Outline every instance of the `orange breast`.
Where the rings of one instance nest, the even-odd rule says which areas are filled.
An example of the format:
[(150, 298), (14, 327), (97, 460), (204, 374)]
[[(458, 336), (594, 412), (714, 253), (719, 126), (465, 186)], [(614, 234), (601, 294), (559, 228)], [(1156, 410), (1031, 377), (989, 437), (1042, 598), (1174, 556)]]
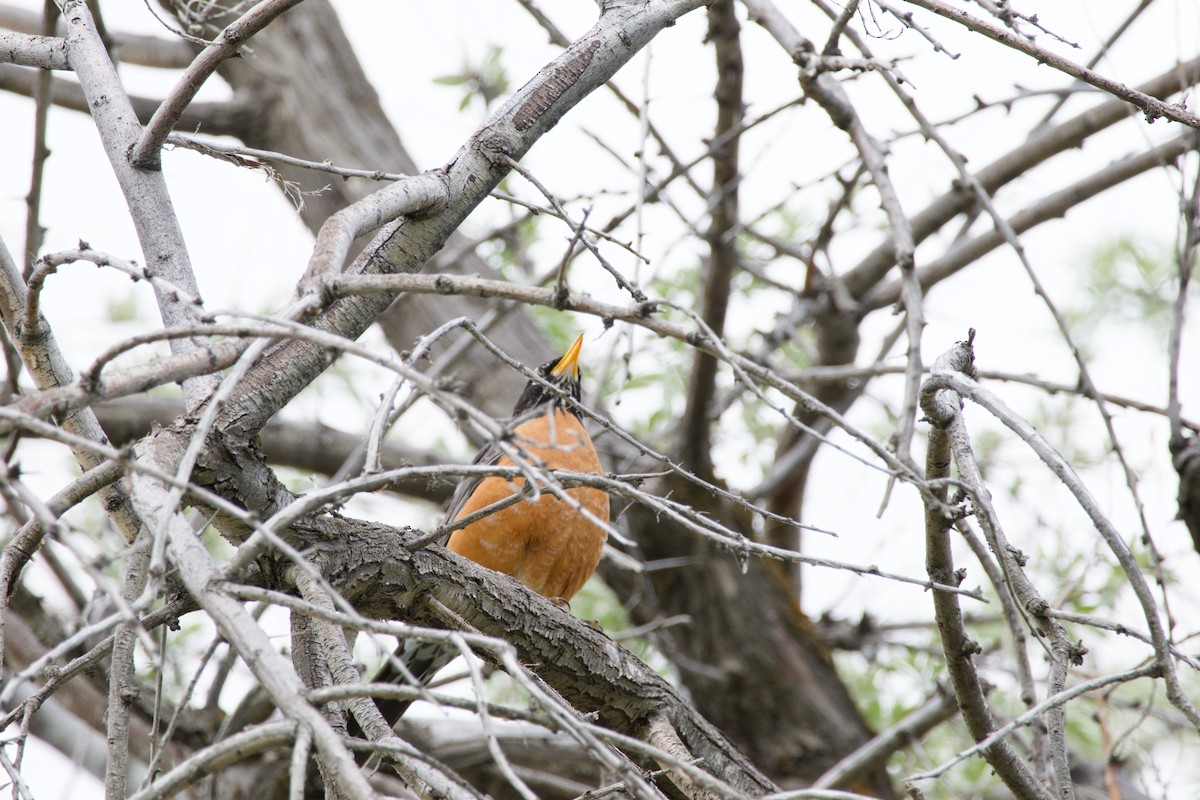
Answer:
[[(576, 594), (597, 566), (606, 534), (603, 530), (566, 503), (544, 492), (538, 499), (520, 502), (452, 533), (446, 547), (482, 565), (513, 576), (543, 596), (568, 600)], [(548, 468), (600, 475), (602, 469), (589, 436), (576, 416), (558, 409), (552, 417), (546, 413), (524, 423), (516, 429), (513, 444), (534, 465), (540, 461)], [(454, 519), (461, 518), (519, 491), (525, 480), (490, 477), (481, 481)], [(605, 492), (589, 487), (575, 487), (566, 492), (595, 517), (605, 522), (609, 521), (609, 498)], [(511, 466), (513, 462), (504, 456), (499, 465)]]

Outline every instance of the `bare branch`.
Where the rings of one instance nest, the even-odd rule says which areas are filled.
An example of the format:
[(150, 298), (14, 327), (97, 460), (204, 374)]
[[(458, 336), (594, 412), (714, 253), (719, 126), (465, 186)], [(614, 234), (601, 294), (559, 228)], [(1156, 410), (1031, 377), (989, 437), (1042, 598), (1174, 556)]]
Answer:
[(130, 800), (165, 800), (208, 775), (214, 774), (230, 764), (270, 750), (286, 748), (296, 740), (297, 723), (290, 721), (280, 721), (267, 723), (235, 734), (197, 752), (155, 780), (151, 784), (130, 796)]
[(1060, 56), (1052, 51), (1033, 44), (1029, 39), (1014, 34), (937, 0), (906, 0), (910, 3), (957, 22), (969, 29), (1032, 57), (1038, 61), (1109, 93), (1142, 110), (1148, 123), (1163, 117), (1200, 130), (1200, 118), (1188, 111), (1180, 104), (1168, 104), (1146, 93), (1130, 88)]
[[(933, 600), (948, 671), (963, 718), (973, 738), (979, 742), (994, 733), (995, 725), (972, 656), (981, 652), (979, 645), (967, 636), (956, 596), (938, 593)], [(959, 417), (959, 399), (950, 392), (938, 392), (927, 380), (922, 389), (922, 408), (932, 424), (927, 452), (926, 479), (931, 480), (949, 477), (956, 421)], [(1050, 800), (1051, 795), (1038, 781), (1024, 761), (1005, 739), (997, 739), (981, 752), (1009, 789), (1024, 800)], [(930, 579), (953, 584), (957, 577), (950, 552), (948, 534), (951, 521), (941, 507), (926, 504), (926, 561)], [(944, 374), (949, 370), (969, 372), (974, 370), (971, 341), (959, 343), (935, 362), (934, 376)], [(944, 503), (947, 491), (942, 487), (937, 493)]]
[(933, 375), (926, 383), (926, 391), (950, 390), (970, 399), (986, 409), (1030, 446), (1051, 472), (1063, 482), (1092, 521), (1097, 531), (1117, 560), (1131, 587), (1147, 621), (1157, 660), (1165, 680), (1168, 698), (1192, 725), (1200, 729), (1200, 715), (1181, 687), (1165, 629), (1159, 615), (1157, 604), (1144, 575), (1121, 535), (1100, 508), (1095, 499), (1069, 463), (1059, 455), (1034, 428), (1014, 413), (1001, 401), (970, 378), (959, 373), (941, 372)]
[[(1123, 184), (1134, 176), (1169, 164), (1191, 148), (1192, 135), (1186, 134), (1160, 145), (1117, 161), (1079, 181), (1030, 204), (1007, 220), (1007, 225), (1014, 234), (1020, 234), (1042, 223), (1063, 217), (1070, 209), (1103, 192)], [(991, 229), (972, 238), (955, 243), (942, 255), (929, 261), (918, 270), (918, 278), (923, 288), (927, 289), (979, 259), (983, 255), (1005, 244), (1007, 240), (999, 230)], [(900, 298), (900, 284), (896, 281), (880, 283), (868, 290), (861, 298), (864, 308), (877, 309), (892, 305)], [(983, 173), (975, 173), (978, 179)]]
[[(1021, 726), (1035, 724), (1039, 717), (1047, 711), (1062, 707), (1072, 699), (1097, 690), (1117, 684), (1124, 684), (1140, 678), (1157, 677), (1158, 669), (1156, 664), (1152, 663), (1119, 673), (1088, 680), (1068, 689), (1065, 688), (1047, 698), (1036, 706), (995, 731), (974, 746), (956, 754), (954, 758), (932, 770), (920, 774), (907, 776), (906, 780), (912, 781), (936, 778), (954, 765), (971, 756), (979, 753), (1010, 735)], [(1069, 783), (1066, 788), (1073, 795)]]
[[(1129, 105), (1122, 100), (1114, 99), (1083, 112), (1048, 129), (1036, 132), (1020, 145), (976, 172), (976, 178), (985, 191), (993, 195), (1001, 188), (1037, 165), (1066, 150), (1078, 146), (1089, 137), (1129, 117)], [(911, 217), (914, 241), (919, 244), (959, 214), (971, 209), (974, 197), (954, 190), (942, 194), (921, 211)], [(846, 288), (852, 297), (861, 298), (872, 290), (896, 261), (892, 245), (888, 238), (844, 275)], [(1138, 91), (1152, 97), (1166, 97), (1191, 85), (1200, 73), (1200, 56), (1172, 68), (1139, 86)], [(1014, 223), (1013, 227), (1019, 234), (1023, 229)]]
[[(240, 135), (253, 126), (260, 110), (236, 99), (228, 102), (203, 102), (191, 104), (179, 120), (180, 129), (191, 131), (200, 129), (209, 135)], [(6, 91), (35, 98), (41, 71), (0, 63), (0, 90)], [(51, 80), (51, 92), (55, 106), (90, 114), (90, 107), (80, 84), (75, 81), (56, 77)], [(129, 99), (138, 120), (149, 120), (160, 104), (156, 98), (132, 96)]]
[[(340, 739), (318, 712), (301, 699), (304, 687), (287, 662), (273, 648), (269, 639), (240, 603), (213, 589), (219, 574), (209, 555), (186, 522), (172, 513), (166, 520), (168, 545), (183, 581), (199, 604), (209, 613), (227, 640), (242, 653), (252, 671), (280, 709), (296, 723), (310, 727), (324, 765), (331, 771), (335, 785), (351, 799), (364, 800), (372, 796), (372, 791), (350, 756), (340, 744)], [(134, 477), (132, 497), (141, 514), (148, 519), (160, 519), (165, 509), (170, 508), (164, 488), (153, 479)], [(151, 464), (156, 464), (152, 442), (139, 449), (139, 455)]]
[[(112, 63), (94, 26), (86, 3), (81, 0), (67, 0), (62, 11), (68, 22), (68, 56), (89, 104), (111, 165), (128, 203), (146, 263), (153, 263), (155, 272), (193, 297), (199, 297), (199, 293), (183, 236), (161, 173), (135, 169), (128, 161), (129, 150), (139, 139), (141, 130)], [(195, 323), (198, 316), (192, 307), (181, 299), (155, 289), (162, 320), (168, 327)], [(216, 386), (208, 376), (195, 376), (184, 381), (185, 399), (192, 408)], [(206, 348), (204, 341), (176, 340), (171, 344), (174, 352)]]

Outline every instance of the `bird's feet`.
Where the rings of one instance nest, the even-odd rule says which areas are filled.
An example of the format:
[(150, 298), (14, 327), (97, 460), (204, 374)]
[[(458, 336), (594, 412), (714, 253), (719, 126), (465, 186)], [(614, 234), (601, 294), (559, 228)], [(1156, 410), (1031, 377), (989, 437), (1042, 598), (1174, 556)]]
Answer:
[[(561, 597), (549, 597), (548, 600), (554, 605), (559, 608), (569, 612), (570, 608), (569, 601)], [(598, 620), (580, 620), (586, 625), (594, 630), (603, 633), (602, 628)]]

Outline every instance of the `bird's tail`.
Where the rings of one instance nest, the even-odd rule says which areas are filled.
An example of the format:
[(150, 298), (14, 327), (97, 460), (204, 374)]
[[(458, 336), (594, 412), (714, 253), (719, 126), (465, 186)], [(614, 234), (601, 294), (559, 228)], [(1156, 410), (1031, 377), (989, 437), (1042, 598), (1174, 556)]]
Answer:
[[(392, 658), (387, 661), (373, 679), (372, 683), (390, 683), (403, 686), (427, 686), (436, 674), (459, 654), (455, 648), (444, 643), (404, 640), (397, 647)], [(389, 724), (394, 726), (412, 704), (413, 699), (376, 698), (376, 705)], [(347, 722), (350, 733), (355, 736), (364, 736), (362, 731), (352, 716)]]

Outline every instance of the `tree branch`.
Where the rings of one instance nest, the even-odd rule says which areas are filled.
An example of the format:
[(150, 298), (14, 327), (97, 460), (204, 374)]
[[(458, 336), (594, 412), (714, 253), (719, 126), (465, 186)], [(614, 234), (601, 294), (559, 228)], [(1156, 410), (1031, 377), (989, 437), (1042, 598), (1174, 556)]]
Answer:
[(221, 32), (217, 41), (205, 48), (191, 63), (173, 90), (162, 102), (128, 155), (129, 161), (135, 168), (154, 170), (161, 169), (161, 149), (171, 131), (176, 128), (186, 108), (204, 83), (225, 60), (234, 56), (242, 45), (278, 17), (297, 4), (301, 0), (262, 0)]
[[(714, 93), (717, 109), (714, 139), (723, 143), (712, 151), (713, 180), (709, 206), (710, 223), (703, 236), (710, 252), (702, 281), (700, 316), (717, 337), (722, 335), (730, 298), (731, 283), (741, 261), (732, 233), (739, 220), (739, 137), (729, 133), (741, 127), (744, 115), (743, 78), (744, 69), (740, 38), (740, 28), (733, 0), (718, 0), (709, 7), (707, 39), (714, 44), (717, 78)], [(680, 425), (680, 461), (693, 472), (709, 481), (713, 476), (711, 433), (715, 410), (712, 406), (718, 362), (711, 354), (696, 350), (693, 356), (685, 408)]]
[[(62, 11), (68, 22), (68, 54), (71, 65), (79, 79), (113, 170), (128, 204), (146, 263), (157, 273), (192, 297), (200, 296), (182, 232), (161, 172), (134, 169), (128, 161), (129, 149), (139, 140), (141, 128), (106, 50), (96, 30), (84, 0), (67, 0)], [(163, 324), (170, 328), (199, 322), (196, 309), (181, 298), (156, 288), (156, 297)], [(216, 385), (209, 376), (196, 376), (183, 381), (185, 397), (189, 407), (195, 407)], [(205, 341), (172, 340), (172, 351), (177, 353), (206, 348)]]
[[(978, 742), (991, 735), (996, 727), (972, 658), (982, 650), (966, 633), (956, 596), (936, 594), (933, 601), (948, 672), (963, 718), (972, 737)], [(931, 423), (927, 453), (926, 480), (948, 479), (953, 447), (952, 438), (963, 433), (954, 426), (959, 416), (959, 399), (951, 392), (940, 392), (927, 380), (922, 389), (922, 408)], [(1024, 800), (1050, 800), (1051, 796), (1039, 783), (1023, 760), (1007, 741), (999, 738), (983, 751), (983, 755), (1009, 789)], [(926, 561), (930, 579), (954, 584), (959, 578), (954, 569), (948, 535), (952, 520), (947, 517), (943, 506), (926, 503)], [(938, 358), (934, 365), (935, 376), (949, 370), (974, 371), (972, 342), (961, 342)], [(944, 485), (934, 491), (942, 502), (946, 502), (948, 492)]]
[(4, 30), (0, 30), (0, 64), (12, 64), (44, 70), (62, 70), (69, 69), (65, 39), (39, 35), (27, 35)]

